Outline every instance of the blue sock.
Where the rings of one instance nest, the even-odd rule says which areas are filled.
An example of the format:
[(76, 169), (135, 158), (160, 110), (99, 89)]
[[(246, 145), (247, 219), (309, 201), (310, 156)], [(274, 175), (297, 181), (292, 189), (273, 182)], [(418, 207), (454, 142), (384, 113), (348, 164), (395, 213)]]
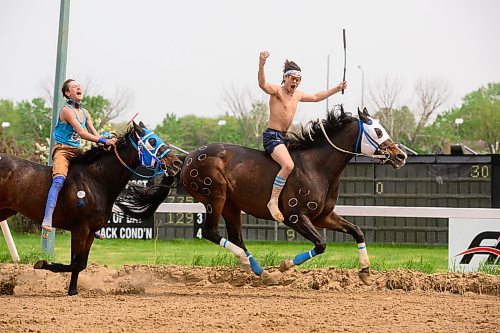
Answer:
[(263, 269), (262, 268), (259, 264), (254, 258), (249, 251), (245, 251), (246, 254), (249, 259), (251, 268), (254, 273), (258, 276), (259, 276), (263, 273)]
[(53, 180), (51, 187), (49, 191), (42, 225), (47, 225), (52, 226), (52, 216), (56, 205), (59, 192), (63, 185), (65, 180), (65, 176), (55, 176)]
[(316, 253), (314, 249), (300, 254), (299, 254), (294, 257), (293, 262), (295, 265), (299, 265), (303, 263), (313, 257), (316, 256)]

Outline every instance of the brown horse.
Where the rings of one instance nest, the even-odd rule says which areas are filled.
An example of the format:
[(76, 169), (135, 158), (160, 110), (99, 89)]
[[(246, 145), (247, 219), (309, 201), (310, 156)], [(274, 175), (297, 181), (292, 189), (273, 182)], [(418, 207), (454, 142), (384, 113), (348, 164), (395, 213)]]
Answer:
[[(95, 147), (72, 161), (67, 178), (59, 195), (53, 218), (54, 227), (71, 231), (71, 261), (69, 265), (40, 261), (35, 264), (35, 268), (49, 270), (53, 272), (72, 272), (68, 294), (73, 295), (77, 294), (77, 283), (79, 272), (86, 268), (90, 249), (94, 239), (94, 232), (100, 229), (109, 220), (113, 204), (130, 179), (134, 169), (147, 161), (149, 166), (156, 164), (158, 173), (169, 172), (172, 176), (179, 171), (182, 163), (170, 150), (159, 137), (145, 127), (142, 122), (138, 125), (134, 123), (125, 135), (118, 138), (116, 150), (106, 150), (100, 147)], [(42, 221), (46, 200), (52, 180), (50, 167), (38, 164), (7, 154), (0, 154), (0, 222), (19, 212), (39, 225)]]
[[(284, 224), (292, 228), (315, 245), (314, 249), (283, 261), (279, 270), (284, 271), (324, 252), (326, 247), (325, 241), (316, 228), (324, 228), (349, 234), (353, 236), (358, 245), (361, 268), (360, 278), (368, 284), (369, 270), (369, 262), (365, 244), (365, 237), (360, 228), (336, 214), (334, 210), (337, 201), (340, 175), (353, 156), (358, 155), (372, 156), (390, 164), (395, 168), (400, 168), (405, 164), (407, 155), (392, 140), (379, 122), (371, 118), (366, 110), (358, 111), (358, 118), (345, 114), (341, 106), (339, 117), (332, 112), (327, 113), (327, 119), (312, 121), (297, 134), (289, 135), (288, 147), (295, 166), (281, 194), (279, 207), (285, 218)], [(231, 251), (239, 258), (242, 268), (247, 271), (251, 270), (258, 275), (262, 275), (264, 271), (246, 248), (242, 236), (241, 211), (259, 218), (272, 219), (271, 215), (266, 206), (270, 195), (274, 178), (280, 167), (264, 152), (235, 145), (219, 143), (203, 146), (188, 154), (184, 159), (184, 165), (180, 174), (180, 180), (185, 189), (198, 201), (205, 205), (207, 214), (202, 233), (203, 237)], [(139, 199), (144, 196), (140, 189), (136, 188), (135, 203), (125, 207), (126, 213), (139, 217), (150, 215), (157, 207), (168, 191), (157, 187), (148, 191), (151, 206), (146, 209), (147, 203)], [(221, 215), (225, 218), (228, 240), (221, 237), (218, 232), (218, 225)], [(150, 200), (156, 196), (156, 200)]]

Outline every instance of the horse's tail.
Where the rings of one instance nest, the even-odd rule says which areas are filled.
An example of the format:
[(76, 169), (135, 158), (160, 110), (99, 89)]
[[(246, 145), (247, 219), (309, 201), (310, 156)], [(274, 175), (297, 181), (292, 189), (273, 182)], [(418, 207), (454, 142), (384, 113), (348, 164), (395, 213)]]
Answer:
[[(176, 187), (180, 176), (180, 171), (174, 176), (164, 175), (159, 184), (148, 187), (140, 186), (136, 184), (132, 184), (120, 196), (121, 200), (115, 202), (116, 205), (122, 210), (125, 215), (135, 218), (144, 219), (151, 217), (155, 212), (159, 206), (165, 199), (169, 195), (172, 188)], [(185, 156), (179, 157), (183, 162), (185, 157)]]

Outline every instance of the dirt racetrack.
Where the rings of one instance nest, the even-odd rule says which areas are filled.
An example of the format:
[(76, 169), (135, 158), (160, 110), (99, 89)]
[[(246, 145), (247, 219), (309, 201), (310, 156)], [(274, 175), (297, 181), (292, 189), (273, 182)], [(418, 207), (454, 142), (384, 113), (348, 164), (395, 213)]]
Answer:
[(0, 332), (270, 332), (500, 332), (500, 276), (477, 274), (438, 274), (432, 275), (402, 270), (372, 274), (372, 286), (361, 285), (355, 270), (330, 269), (302, 270), (294, 269), (282, 274), (274, 268), (269, 272), (277, 281), (276, 285), (268, 286), (259, 278), (250, 276), (236, 269), (168, 266), (127, 266), (117, 269), (93, 265), (80, 274), (79, 296), (66, 297), (69, 275), (36, 270), (27, 265), (1, 264), (0, 269)]

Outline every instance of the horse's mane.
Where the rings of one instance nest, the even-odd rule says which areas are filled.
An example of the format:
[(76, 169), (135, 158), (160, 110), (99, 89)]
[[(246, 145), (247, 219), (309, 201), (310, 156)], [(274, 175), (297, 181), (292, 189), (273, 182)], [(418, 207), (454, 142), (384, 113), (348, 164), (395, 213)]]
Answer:
[[(113, 149), (106, 150), (101, 146), (92, 145), (92, 148), (77, 156), (71, 160), (70, 164), (90, 164), (95, 161), (98, 160), (104, 156), (110, 154), (114, 154)], [(128, 141), (127, 136), (133, 132), (133, 126), (130, 126), (126, 133), (117, 136), (118, 141), (116, 143), (116, 147), (119, 148), (129, 144)]]
[(326, 133), (329, 137), (334, 133), (339, 131), (343, 126), (357, 121), (357, 118), (351, 116), (351, 114), (342, 112), (337, 116), (335, 113), (336, 109), (333, 109), (327, 112), (326, 119), (318, 119), (310, 121), (304, 126), (300, 124), (300, 129), (296, 132), (289, 132), (287, 135), (287, 147), (290, 151), (297, 150), (307, 149), (317, 145), (317, 144), (325, 141), (325, 137), (319, 123), (322, 122)]

